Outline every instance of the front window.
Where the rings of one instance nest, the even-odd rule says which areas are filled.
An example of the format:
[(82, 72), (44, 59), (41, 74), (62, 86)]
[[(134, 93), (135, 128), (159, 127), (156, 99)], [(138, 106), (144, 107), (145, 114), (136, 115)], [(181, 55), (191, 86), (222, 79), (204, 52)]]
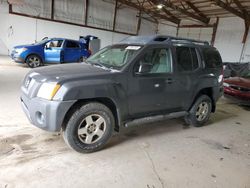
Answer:
[(169, 49), (167, 48), (155, 48), (147, 51), (146, 52), (135, 65), (134, 70), (137, 73), (148, 73), (152, 74), (159, 73), (171, 73), (172, 71), (171, 53)]
[(131, 45), (113, 45), (115, 46), (110, 46), (101, 50), (92, 56), (88, 58), (87, 62), (92, 64), (96, 64), (97, 63), (101, 66), (108, 67), (106, 68), (111, 68), (119, 70), (131, 60), (135, 55), (142, 47), (143, 46)]
[(60, 48), (62, 46), (63, 40), (54, 40), (50, 41), (47, 43), (46, 44), (46, 48)]

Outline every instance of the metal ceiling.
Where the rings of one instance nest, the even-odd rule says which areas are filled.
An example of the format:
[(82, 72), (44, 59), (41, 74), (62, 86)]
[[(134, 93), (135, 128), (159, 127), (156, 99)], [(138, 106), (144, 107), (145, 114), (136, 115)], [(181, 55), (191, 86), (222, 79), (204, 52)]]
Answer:
[[(163, 21), (168, 21), (178, 25), (184, 20), (190, 20), (196, 24), (206, 25), (209, 24), (211, 19), (219, 17), (219, 18), (224, 17), (230, 17), (237, 16), (243, 19), (249, 23), (250, 21), (250, 0), (118, 0), (120, 3), (137, 9), (143, 13), (148, 15), (156, 20)], [(158, 4), (162, 4), (163, 8), (158, 10), (157, 6)]]

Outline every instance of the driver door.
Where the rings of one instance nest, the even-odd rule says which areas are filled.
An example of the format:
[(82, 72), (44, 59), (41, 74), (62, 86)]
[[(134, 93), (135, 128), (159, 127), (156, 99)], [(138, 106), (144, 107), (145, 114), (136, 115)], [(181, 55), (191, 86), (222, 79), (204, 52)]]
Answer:
[[(145, 113), (152, 115), (156, 114), (161, 111), (175, 110), (178, 111), (179, 105), (175, 98), (175, 86), (173, 70), (172, 61), (171, 49), (167, 47), (157, 47), (155, 48), (150, 48), (143, 54), (136, 61), (133, 68), (133, 76), (129, 77), (128, 84), (129, 112), (132, 117), (135, 116), (137, 117), (141, 115), (145, 117)], [(146, 72), (140, 72), (143, 68), (147, 67)], [(142, 66), (145, 64), (147, 66)]]
[(44, 50), (45, 62), (52, 63), (60, 63), (61, 61), (61, 55), (63, 43), (63, 40), (52, 40), (47, 43), (46, 44)]

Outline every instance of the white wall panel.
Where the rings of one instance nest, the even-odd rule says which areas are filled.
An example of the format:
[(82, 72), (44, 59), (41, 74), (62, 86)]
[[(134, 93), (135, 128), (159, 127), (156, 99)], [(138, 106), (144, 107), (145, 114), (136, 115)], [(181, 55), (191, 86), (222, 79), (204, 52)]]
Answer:
[(177, 30), (177, 28), (169, 25), (163, 24), (159, 24), (158, 27), (158, 34), (173, 36), (176, 36)]
[(213, 30), (213, 28), (180, 28), (179, 31), (178, 36), (180, 37), (193, 39), (200, 40), (204, 40), (210, 42), (211, 42)]
[(246, 42), (244, 50), (242, 56), (242, 60), (241, 58), (242, 62), (250, 62), (250, 32), (249, 30), (248, 37), (248, 38)]
[(223, 61), (226, 62), (239, 62), (242, 49), (243, 46), (242, 41), (243, 36), (244, 32), (244, 24), (243, 19), (242, 19), (236, 17), (232, 18), (224, 18), (219, 20), (219, 23), (217, 31), (215, 43), (215, 47), (219, 50), (222, 56)]
[(126, 32), (131, 33), (136, 33), (138, 20), (138, 11), (134, 9), (132, 9), (128, 7), (123, 5), (122, 7), (117, 10), (116, 21), (116, 25), (115, 30), (118, 31)]
[(83, 0), (76, 0), (72, 1), (66, 0), (54, 0), (54, 19), (64, 21), (71, 22), (79, 24), (84, 24), (85, 22), (85, 1)]
[(16, 12), (30, 15), (35, 16), (37, 16), (45, 18), (50, 18), (51, 16), (51, 0), (23, 0), (24, 2), (24, 3), (20, 5), (15, 5), (15, 3), (12, 7), (13, 11)]
[[(62, 37), (74, 39), (78, 39), (80, 35), (89, 35), (89, 34), (97, 36), (101, 39), (101, 47), (102, 47), (118, 42), (124, 38), (129, 36), (128, 35), (94, 29), (71, 25), (42, 20), (38, 20), (36, 19), (19, 16), (6, 14), (0, 14), (0, 25), (1, 23), (0, 32), (0, 54), (8, 54), (8, 50), (11, 50), (13, 46), (23, 44), (34, 43), (36, 39), (40, 40), (44, 37)], [(10, 27), (12, 28), (10, 31)]]
[(100, 0), (90, 0), (89, 2), (88, 15), (87, 22), (89, 26), (100, 27), (100, 28), (111, 29), (113, 28), (113, 18), (115, 6), (115, 4), (113, 0), (106, 1)]
[(157, 33), (157, 24), (154, 23), (146, 20), (144, 19), (141, 20), (141, 25), (139, 33), (139, 35), (152, 35)]

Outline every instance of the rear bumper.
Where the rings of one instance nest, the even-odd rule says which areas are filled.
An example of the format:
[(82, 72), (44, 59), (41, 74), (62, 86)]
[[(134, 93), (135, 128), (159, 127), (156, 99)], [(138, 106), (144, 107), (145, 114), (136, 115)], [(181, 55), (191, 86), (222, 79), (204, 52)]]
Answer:
[(21, 97), (21, 103), (23, 110), (30, 121), (31, 123), (41, 129), (52, 132), (58, 132), (62, 129), (61, 128), (64, 118), (66, 114), (69, 109), (76, 101), (51, 101), (39, 98), (28, 98), (24, 93)]

